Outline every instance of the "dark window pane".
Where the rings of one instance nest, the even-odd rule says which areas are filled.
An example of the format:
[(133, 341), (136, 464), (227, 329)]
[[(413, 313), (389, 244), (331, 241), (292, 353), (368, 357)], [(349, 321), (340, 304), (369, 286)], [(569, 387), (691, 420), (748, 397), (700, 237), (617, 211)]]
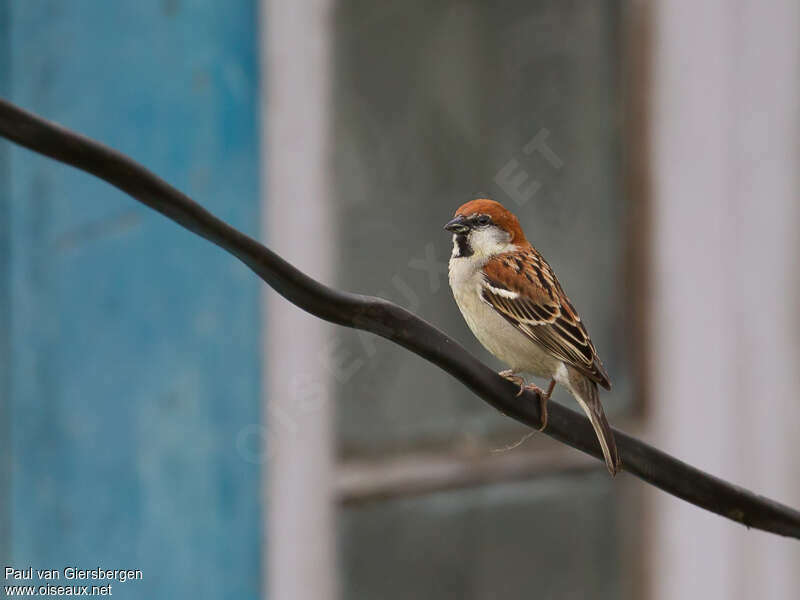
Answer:
[[(506, 3), (413, 1), (392, 4), (342, 0), (336, 14), (333, 159), (335, 178), (339, 275), (336, 284), (350, 290), (386, 296), (405, 305), (448, 332), (498, 369), (503, 367), (481, 349), (465, 325), (448, 289), (445, 267), (452, 241), (441, 227), (460, 203), (487, 193), (518, 214), (529, 237), (555, 268), (566, 290), (583, 317), (610, 374), (615, 390), (603, 398), (612, 416), (630, 405), (631, 373), (626, 361), (623, 269), (625, 208), (619, 173), (617, 3), (517, 2)], [(337, 362), (350, 368), (341, 370), (337, 390), (341, 447), (347, 452), (386, 450), (422, 443), (451, 443), (464, 436), (479, 436), (515, 425), (473, 397), (467, 390), (417, 357), (387, 343), (341, 330)], [(514, 179), (524, 174), (527, 178), (521, 186)], [(573, 402), (562, 390), (558, 398)]]
[(518, 599), (545, 598), (602, 600), (620, 597), (618, 544), (611, 479), (601, 473), (555, 477), (393, 501), (343, 510), (340, 522), (340, 558), (344, 600), (367, 598), (395, 599), (482, 600), (487, 598)]

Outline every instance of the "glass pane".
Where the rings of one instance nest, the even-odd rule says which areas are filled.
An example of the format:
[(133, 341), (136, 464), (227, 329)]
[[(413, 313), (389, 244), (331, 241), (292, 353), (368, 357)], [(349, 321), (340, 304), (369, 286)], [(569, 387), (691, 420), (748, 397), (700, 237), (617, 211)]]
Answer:
[(487, 598), (517, 599), (544, 598), (603, 600), (620, 597), (619, 558), (611, 479), (600, 473), (542, 479), (392, 501), (343, 509), (340, 521), (340, 553), (343, 600), (370, 598), (392, 599), (483, 600)]
[[(336, 15), (333, 154), (338, 235), (338, 287), (388, 297), (408, 307), (446, 331), (496, 368), (505, 368), (481, 348), (467, 328), (451, 296), (445, 273), (452, 241), (441, 227), (459, 204), (480, 195), (490, 195), (518, 214), (529, 238), (553, 265), (570, 297), (583, 316), (614, 383), (614, 391), (603, 398), (612, 415), (630, 406), (631, 373), (626, 357), (623, 273), (625, 209), (619, 171), (617, 4), (512, 1), (500, 7), (484, 2), (427, 2), (419, 0), (391, 4), (341, 0)], [(423, 443), (447, 443), (516, 427), (447, 376), (406, 351), (370, 337), (340, 330), (337, 363), (349, 367), (338, 372), (339, 431), (344, 453), (385, 450)], [(562, 390), (556, 397), (578, 407)]]

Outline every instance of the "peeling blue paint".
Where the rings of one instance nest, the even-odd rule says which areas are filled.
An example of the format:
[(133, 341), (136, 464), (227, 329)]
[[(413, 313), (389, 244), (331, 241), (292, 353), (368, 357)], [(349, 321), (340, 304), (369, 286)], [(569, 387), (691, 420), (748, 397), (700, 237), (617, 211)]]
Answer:
[[(114, 595), (123, 598), (256, 598), (260, 591), (261, 531), (259, 469), (236, 454), (236, 432), (260, 419), (259, 285), (240, 263), (95, 178), (2, 143), (0, 172), (11, 174), (0, 183), (0, 309), (11, 316), (0, 336), (7, 338), (9, 392), (0, 404), (11, 434), (5, 454), (12, 468), (11, 485), (4, 491), (11, 530), (4, 538), (13, 564), (43, 568), (141, 568), (144, 580), (116, 585)], [(5, 6), (7, 69), (0, 68), (2, 91), (14, 102), (126, 152), (251, 236), (258, 234), (257, 57), (255, 0), (212, 1), (144, 0), (133, 2), (14, 0)]]

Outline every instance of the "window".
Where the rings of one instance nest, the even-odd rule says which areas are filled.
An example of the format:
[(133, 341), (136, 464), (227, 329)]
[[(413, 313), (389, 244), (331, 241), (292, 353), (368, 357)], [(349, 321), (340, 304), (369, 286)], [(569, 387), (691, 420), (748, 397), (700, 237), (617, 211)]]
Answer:
[[(623, 60), (620, 3), (510, 2), (500, 7), (483, 2), (407, 2), (388, 5), (342, 0), (335, 7), (332, 136), (334, 236), (336, 287), (391, 298), (444, 329), (491, 365), (503, 368), (473, 339), (452, 299), (445, 270), (452, 243), (441, 227), (460, 203), (487, 194), (517, 213), (530, 240), (547, 257), (585, 321), (615, 385), (602, 398), (613, 424), (637, 413), (632, 391), (638, 384), (631, 356), (634, 337), (628, 311), (632, 305), (629, 263), (631, 198), (626, 197), (622, 153)], [(623, 533), (615, 516), (621, 493), (598, 464), (538, 436), (509, 450), (527, 431), (473, 396), (468, 390), (423, 360), (385, 341), (337, 329), (343, 355), (351, 357), (335, 383), (340, 498), (339, 553), (344, 598), (484, 598), (490, 590), (508, 598), (530, 598), (530, 572), (535, 568), (538, 590), (561, 590), (559, 597), (618, 598), (621, 590), (620, 556)], [(576, 406), (566, 391), (559, 390), (556, 399)]]

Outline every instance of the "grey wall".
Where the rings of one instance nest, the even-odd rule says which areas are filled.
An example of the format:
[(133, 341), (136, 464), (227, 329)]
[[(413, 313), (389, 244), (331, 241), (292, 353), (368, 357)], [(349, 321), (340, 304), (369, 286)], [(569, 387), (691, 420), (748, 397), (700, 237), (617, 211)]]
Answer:
[[(800, 404), (798, 400), (800, 352), (800, 177), (800, 4), (793, 0), (688, 3), (666, 0), (656, 4), (657, 44), (654, 66), (654, 170), (653, 355), (653, 443), (685, 461), (792, 506), (800, 506)], [(660, 494), (652, 494), (651, 596), (657, 600), (675, 598), (691, 587), (698, 597), (743, 600), (753, 598), (794, 598), (800, 585), (800, 548), (794, 540), (742, 528)]]

